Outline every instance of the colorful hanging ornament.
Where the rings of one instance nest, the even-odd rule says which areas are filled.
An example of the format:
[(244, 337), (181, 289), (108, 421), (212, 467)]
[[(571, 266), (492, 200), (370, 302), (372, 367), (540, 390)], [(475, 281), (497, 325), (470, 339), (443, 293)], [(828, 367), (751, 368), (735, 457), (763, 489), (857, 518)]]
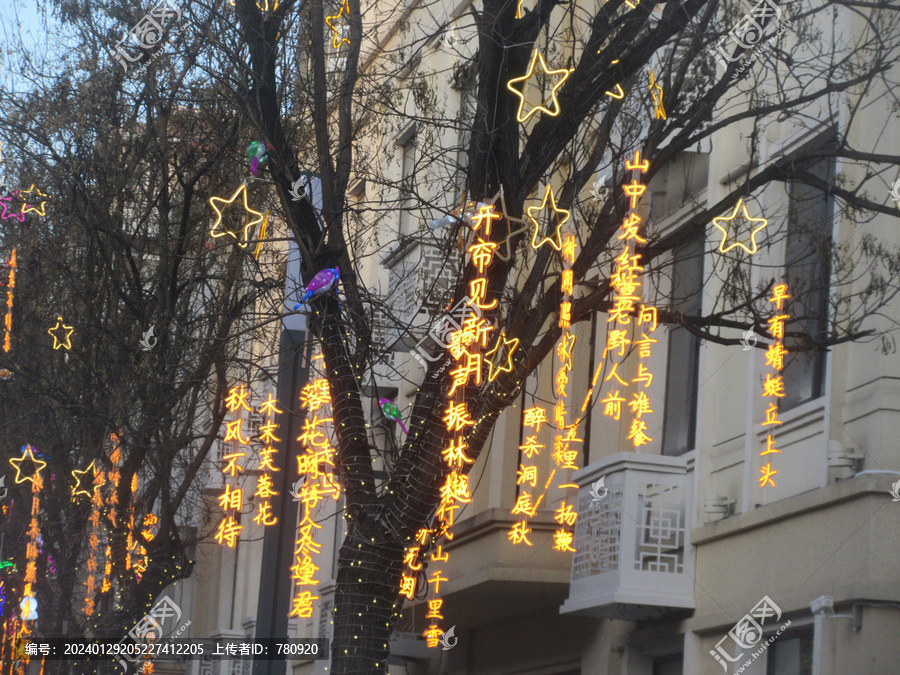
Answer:
[(38, 604), (36, 599), (32, 596), (25, 596), (20, 603), (20, 607), (22, 611), (22, 620), (27, 621), (32, 621), (38, 618), (37, 608)]
[(304, 294), (299, 302), (292, 308), (296, 310), (311, 298), (316, 297), (332, 290), (338, 284), (340, 277), (340, 272), (338, 268), (326, 268), (317, 273), (306, 287)]
[(13, 372), (7, 369), (0, 369), (0, 380), (4, 381), (8, 380), (13, 376)]
[(248, 147), (247, 152), (247, 157), (250, 162), (250, 168), (251, 172), (255, 177), (258, 173), (258, 168), (267, 162), (269, 150), (274, 150), (273, 146), (266, 142), (258, 141), (252, 141)]
[(404, 434), (408, 435), (408, 431), (402, 420), (400, 411), (397, 405), (391, 400), (384, 398), (380, 398), (379, 401), (383, 414), (389, 419), (396, 422), (400, 427)]

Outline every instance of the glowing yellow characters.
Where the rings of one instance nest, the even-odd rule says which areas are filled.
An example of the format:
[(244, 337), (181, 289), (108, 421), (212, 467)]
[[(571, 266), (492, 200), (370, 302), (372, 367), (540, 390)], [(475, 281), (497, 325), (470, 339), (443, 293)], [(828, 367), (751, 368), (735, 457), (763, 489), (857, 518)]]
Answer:
[[(519, 97), (520, 101), (516, 120), (521, 123), (526, 121), (539, 110), (551, 116), (557, 116), (560, 112), (559, 102), (557, 98), (557, 91), (568, 78), (572, 71), (568, 69), (550, 70), (543, 56), (539, 50), (535, 49), (527, 71), (525, 75), (509, 80), (507, 88)], [(550, 93), (550, 104), (553, 109), (540, 105), (532, 107), (529, 112), (523, 113), (526, 103), (525, 92), (525, 85), (534, 73), (536, 65), (540, 65), (539, 71), (546, 76), (563, 75), (553, 86)], [(523, 83), (522, 91), (517, 90), (513, 85), (519, 82)]]
[[(741, 247), (749, 254), (755, 254), (758, 249), (756, 239), (756, 235), (768, 226), (768, 221), (763, 218), (754, 218), (750, 216), (746, 206), (741, 197), (738, 201), (730, 215), (726, 217), (719, 217), (713, 218), (713, 224), (722, 234), (722, 240), (719, 246), (719, 252), (726, 253), (737, 247)], [(730, 244), (726, 245), (729, 239), (729, 232), (727, 223), (731, 222), (737, 215), (739, 210), (743, 211), (743, 218), (751, 224), (752, 228), (750, 235), (750, 247), (734, 239)]]
[[(262, 222), (264, 218), (263, 214), (250, 208), (247, 201), (247, 196), (246, 185), (242, 184), (235, 192), (230, 199), (224, 199), (217, 197), (210, 198), (209, 203), (216, 212), (217, 216), (216, 220), (211, 230), (211, 235), (215, 238), (227, 235), (233, 237), (241, 248), (246, 248), (248, 244), (250, 229), (255, 225)], [(240, 194), (243, 194), (243, 207), (246, 214), (246, 222), (240, 236), (234, 232), (227, 230), (216, 232), (222, 222), (223, 212), (218, 204), (232, 204)], [(250, 220), (250, 214), (254, 214), (256, 218)]]

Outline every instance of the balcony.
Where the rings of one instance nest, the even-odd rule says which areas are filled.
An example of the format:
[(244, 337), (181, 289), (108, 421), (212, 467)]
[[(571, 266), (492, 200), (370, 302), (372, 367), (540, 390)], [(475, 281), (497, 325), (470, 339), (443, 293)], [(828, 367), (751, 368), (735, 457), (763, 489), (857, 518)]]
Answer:
[[(694, 556), (690, 540), (693, 473), (688, 472), (689, 462), (687, 458), (624, 452), (616, 454), (588, 466), (574, 474), (573, 479), (579, 486), (578, 513), (575, 530), (572, 578), (568, 598), (560, 609), (561, 613), (634, 621), (688, 613), (695, 607), (693, 582)], [(608, 492), (604, 497), (602, 488), (596, 491), (599, 501), (588, 490), (602, 477)]]

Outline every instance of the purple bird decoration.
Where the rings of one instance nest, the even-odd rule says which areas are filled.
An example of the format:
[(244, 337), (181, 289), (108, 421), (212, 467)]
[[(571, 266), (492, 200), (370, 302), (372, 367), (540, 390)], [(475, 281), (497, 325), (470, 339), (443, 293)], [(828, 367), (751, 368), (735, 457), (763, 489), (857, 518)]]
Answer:
[(333, 289), (339, 281), (340, 277), (340, 273), (338, 268), (326, 268), (317, 273), (306, 287), (305, 292), (299, 303), (296, 304), (293, 309), (296, 310), (311, 298), (321, 295)]
[(385, 398), (380, 398), (379, 401), (382, 411), (387, 418), (397, 423), (400, 427), (404, 434), (408, 435), (408, 431), (402, 421), (400, 410), (394, 402)]

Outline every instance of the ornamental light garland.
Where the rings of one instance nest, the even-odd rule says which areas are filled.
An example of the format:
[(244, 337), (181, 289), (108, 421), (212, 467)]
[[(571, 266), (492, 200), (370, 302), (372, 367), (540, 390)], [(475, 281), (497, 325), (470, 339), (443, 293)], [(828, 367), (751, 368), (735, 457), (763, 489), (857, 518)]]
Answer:
[(258, 469), (264, 472), (258, 477), (255, 496), (260, 498), (258, 514), (253, 519), (258, 525), (269, 526), (275, 525), (278, 521), (271, 510), (271, 497), (280, 494), (273, 489), (274, 484), (272, 472), (281, 471), (272, 464), (272, 457), (278, 451), (270, 444), (282, 441), (273, 434), (280, 426), (274, 423), (274, 415), (283, 413), (277, 406), (278, 402), (270, 392), (266, 401), (261, 404), (258, 412), (265, 417), (265, 423), (259, 427), (260, 439), (264, 446), (259, 455), (259, 464)]
[[(612, 368), (604, 381), (616, 380), (619, 385), (601, 401), (604, 405), (603, 414), (618, 421), (621, 416), (622, 404), (626, 403), (633, 415), (627, 439), (632, 441), (635, 449), (652, 441), (647, 432), (647, 424), (643, 416), (653, 413), (650, 400), (646, 392), (652, 382), (653, 375), (644, 362), (651, 357), (651, 345), (659, 341), (648, 336), (657, 329), (657, 309), (642, 303), (642, 276), (645, 268), (641, 264), (642, 256), (637, 250), (637, 245), (647, 241), (640, 233), (643, 229), (641, 217), (636, 213), (637, 204), (647, 187), (636, 179), (649, 170), (649, 161), (640, 159), (640, 151), (636, 151), (633, 161), (627, 159), (624, 167), (632, 172), (632, 182), (624, 185), (623, 190), (630, 200), (630, 209), (621, 227), (618, 239), (623, 241), (622, 251), (615, 261), (615, 268), (611, 278), (611, 286), (615, 292), (613, 306), (606, 321), (613, 324), (608, 330), (604, 359), (611, 353), (619, 357), (619, 361), (611, 360)], [(629, 345), (638, 350), (638, 374), (628, 382), (617, 371), (624, 363)], [(635, 389), (630, 400), (623, 396), (619, 386)], [(640, 339), (630, 340), (629, 335), (636, 336), (639, 331)]]
[[(784, 334), (784, 322), (790, 319), (790, 315), (781, 313), (784, 301), (792, 297), (787, 294), (788, 284), (780, 284), (773, 287), (773, 296), (767, 299), (776, 306), (777, 313), (768, 320), (769, 330), (775, 340), (766, 350), (766, 365), (771, 367), (776, 373), (775, 378), (768, 372), (763, 386), (763, 398), (772, 398), (766, 411), (766, 419), (762, 423), (763, 427), (784, 424), (778, 418), (778, 399), (785, 396), (783, 376), (784, 358), (788, 353), (783, 344)], [(767, 459), (760, 467), (759, 484), (761, 488), (777, 486), (773, 477), (780, 472), (772, 468), (771, 460)], [(773, 434), (768, 432), (766, 439), (766, 448), (760, 454), (761, 458), (770, 454), (782, 454), (776, 446)]]
[(238, 462), (248, 454), (236, 450), (241, 446), (249, 444), (250, 439), (243, 436), (242, 427), (244, 419), (242, 409), (253, 412), (247, 403), (248, 392), (242, 383), (237, 387), (232, 387), (225, 401), (226, 410), (235, 414), (234, 419), (226, 424), (225, 443), (235, 441), (231, 448), (236, 451), (222, 456), (226, 464), (222, 470), (225, 475), (231, 477), (232, 481), (225, 479), (225, 488), (218, 500), (224, 514), (216, 533), (215, 538), (218, 543), (234, 548), (243, 528), (239, 521), (243, 507), (243, 489), (237, 485), (237, 475), (244, 472), (244, 467)]
[[(294, 546), (294, 563), (290, 569), (294, 587), (289, 617), (310, 618), (313, 614), (313, 601), (320, 598), (312, 593), (320, 582), (314, 575), (320, 568), (315, 564), (313, 556), (321, 552), (321, 545), (314, 540), (314, 531), (323, 527), (312, 519), (312, 512), (324, 498), (329, 497), (336, 501), (340, 498), (340, 488), (334, 477), (334, 448), (330, 442), (327, 425), (334, 420), (329, 417), (318, 417), (330, 414), (332, 403), (328, 381), (325, 377), (318, 376), (307, 383), (300, 392), (300, 405), (308, 411), (303, 423), (303, 432), (298, 438), (306, 453), (297, 457), (299, 475), (303, 485), (295, 489), (296, 497), (302, 503), (302, 516), (297, 527), (297, 535)], [(314, 360), (321, 359), (319, 354)]]
[(17, 266), (16, 255), (16, 249), (13, 248), (8, 262), (9, 272), (6, 283), (7, 289), (6, 312), (4, 317), (3, 330), (3, 351), (8, 353), (11, 348), (12, 316), (12, 311), (14, 300), (15, 274)]

